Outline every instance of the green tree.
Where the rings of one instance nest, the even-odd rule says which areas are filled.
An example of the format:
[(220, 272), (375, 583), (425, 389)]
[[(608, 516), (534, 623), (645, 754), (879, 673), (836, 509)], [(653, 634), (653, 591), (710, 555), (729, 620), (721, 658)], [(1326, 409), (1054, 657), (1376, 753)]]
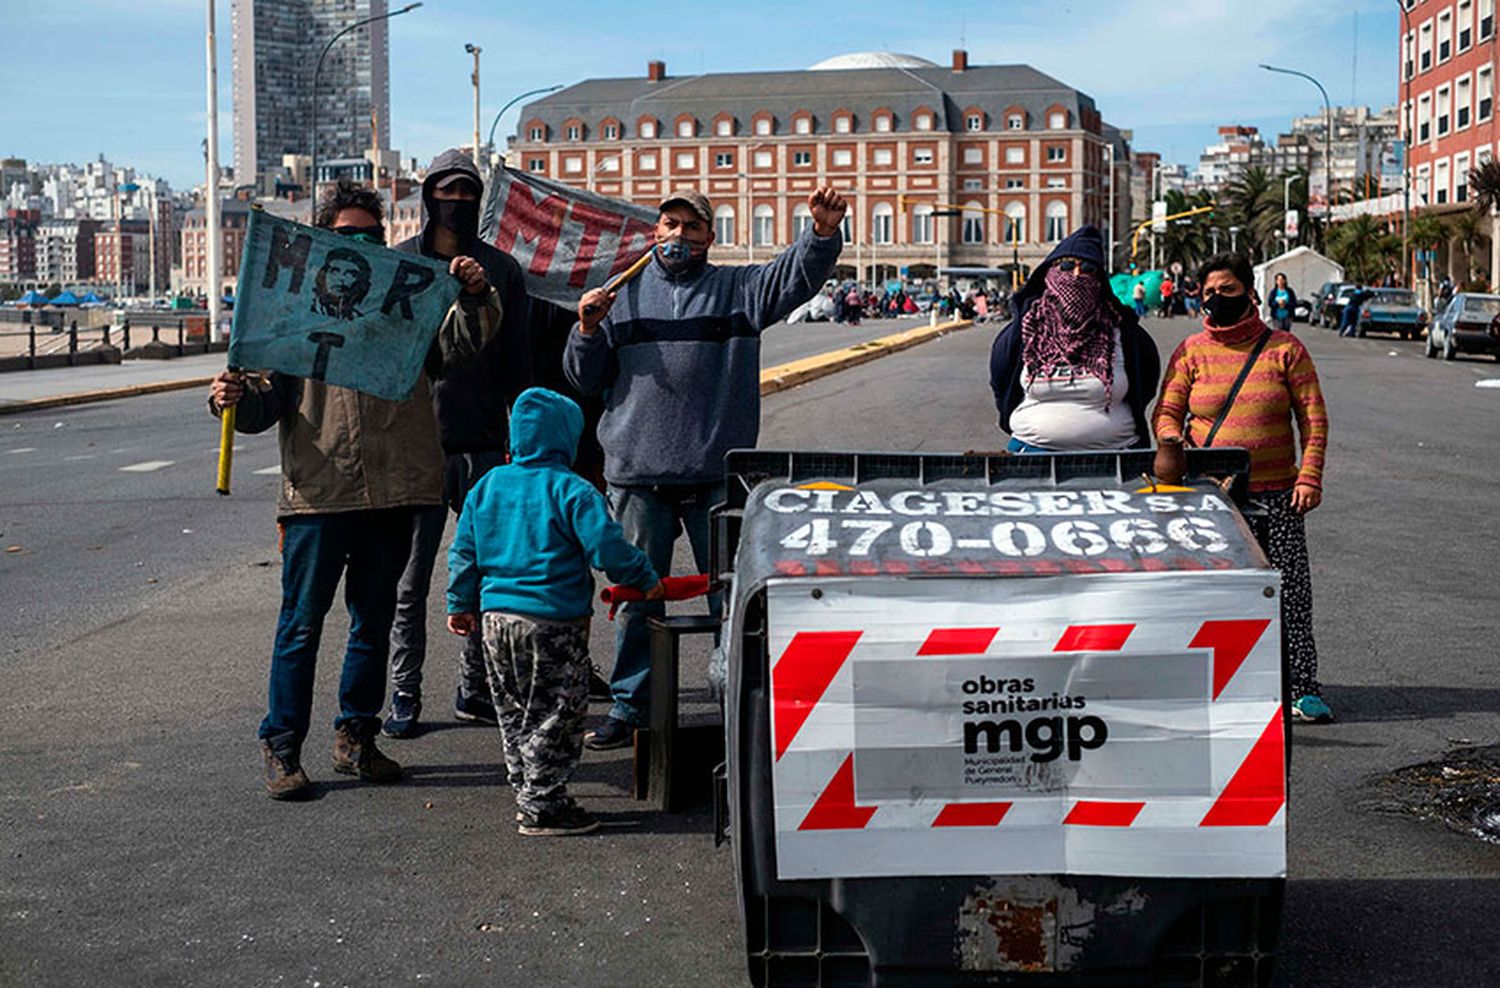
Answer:
[(1463, 282), (1477, 281), (1479, 274), (1476, 256), (1487, 243), (1487, 222), (1470, 210), (1454, 215), (1449, 221), (1448, 226), (1450, 251), (1456, 247), (1463, 257), (1463, 263), (1459, 280)]
[[(1330, 227), (1326, 239), (1328, 250), (1333, 259), (1342, 265), (1350, 279), (1363, 283), (1376, 282), (1397, 265), (1401, 251), (1401, 239), (1390, 234), (1380, 220), (1372, 216), (1362, 215)], [(1413, 219), (1413, 242), (1418, 222)]]
[(1244, 169), (1221, 189), (1218, 200), (1227, 221), (1223, 226), (1238, 226), (1238, 249), (1256, 263), (1276, 252), (1282, 229), (1283, 204), (1282, 180), (1262, 166), (1252, 166)]

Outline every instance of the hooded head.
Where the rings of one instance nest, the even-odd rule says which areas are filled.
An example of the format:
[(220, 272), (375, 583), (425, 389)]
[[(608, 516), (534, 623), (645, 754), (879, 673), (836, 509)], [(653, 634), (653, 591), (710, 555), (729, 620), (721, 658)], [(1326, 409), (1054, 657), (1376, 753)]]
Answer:
[(430, 249), (433, 244), (433, 227), (444, 226), (457, 237), (460, 245), (465, 247), (477, 238), (484, 186), (479, 171), (470, 157), (457, 149), (449, 149), (436, 156), (430, 164), (422, 186), (422, 197), (425, 219), (422, 237), (424, 247)]
[(529, 388), (517, 398), (511, 411), (510, 436), (513, 462), (525, 465), (555, 464), (565, 467), (572, 465), (584, 427), (584, 417), (578, 405), (563, 395), (543, 388)]
[(1121, 322), (1135, 322), (1132, 312), (1127, 319), (1127, 310), (1119, 303), (1110, 287), (1110, 278), (1103, 238), (1098, 228), (1092, 225), (1085, 225), (1072, 233), (1058, 244), (1043, 262), (1035, 268), (1013, 299), (1012, 306), (1018, 320), (1045, 290), (1047, 273), (1059, 259), (1071, 257), (1090, 261), (1099, 266), (1099, 272), (1095, 276), (1106, 305), (1114, 309)]

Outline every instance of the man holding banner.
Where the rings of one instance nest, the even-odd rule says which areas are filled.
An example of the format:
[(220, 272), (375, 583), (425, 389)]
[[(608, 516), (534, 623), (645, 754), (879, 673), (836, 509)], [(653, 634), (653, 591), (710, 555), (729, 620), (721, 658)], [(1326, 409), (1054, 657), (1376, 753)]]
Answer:
[(282, 601), (269, 673), (268, 712), (260, 726), (267, 792), (273, 799), (303, 799), (312, 793), (299, 757), (310, 723), (315, 664), (324, 619), (342, 577), (351, 622), (340, 684), (333, 756), (334, 770), (373, 782), (397, 782), (402, 769), (375, 748), (397, 584), (408, 556), (414, 509), (443, 503), (443, 458), (428, 379), (476, 355), (495, 333), (502, 317), (498, 298), (475, 259), (460, 256), (445, 264), (384, 249), (383, 206), (375, 192), (341, 180), (318, 204), (315, 230), (253, 210), (247, 236), (229, 358), (229, 366), (270, 369), (265, 385), (248, 387), (238, 371), (223, 371), (213, 382), (209, 405), (215, 415), (234, 406), (237, 431), (255, 434), (278, 424), (282, 481), (277, 513), (282, 536)]
[[(848, 205), (838, 191), (824, 186), (807, 197), (813, 221), (792, 246), (769, 264), (721, 268), (707, 262), (714, 241), (713, 210), (707, 197), (696, 191), (677, 191), (659, 204), (652, 259), (636, 279), (617, 289), (595, 288), (578, 301), (579, 320), (565, 351), (565, 370), (570, 381), (584, 394), (605, 394), (606, 407), (597, 432), (604, 449), (609, 502), (629, 541), (645, 552), (660, 575), (669, 572), (678, 531), (686, 531), (700, 573), (708, 564), (708, 511), (723, 498), (723, 459), (729, 449), (753, 447), (758, 440), (760, 333), (813, 296), (831, 274), (842, 248), (841, 225)], [(611, 686), (614, 702), (607, 721), (586, 735), (585, 744), (594, 749), (622, 748), (648, 719), (649, 617), (664, 612), (660, 601), (625, 604), (617, 632), (617, 653)], [(712, 597), (709, 610), (717, 614), (720, 601)]]

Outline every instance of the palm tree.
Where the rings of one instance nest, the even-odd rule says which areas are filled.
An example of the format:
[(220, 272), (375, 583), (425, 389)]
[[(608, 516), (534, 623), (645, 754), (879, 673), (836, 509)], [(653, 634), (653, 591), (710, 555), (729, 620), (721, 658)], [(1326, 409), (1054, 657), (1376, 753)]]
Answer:
[[(1471, 210), (1455, 215), (1449, 220), (1450, 252), (1455, 245), (1463, 254), (1464, 260), (1461, 278), (1454, 279), (1466, 283), (1477, 279), (1475, 260), (1475, 253), (1486, 243), (1485, 222)], [(1453, 276), (1453, 266), (1450, 262), (1450, 277)]]
[[(1344, 267), (1347, 275), (1353, 280), (1363, 283), (1376, 282), (1394, 266), (1400, 255), (1400, 239), (1390, 234), (1379, 220), (1372, 216), (1362, 215), (1332, 227), (1327, 234), (1327, 246), (1332, 257)], [(1411, 222), (1414, 242), (1418, 231), (1418, 219)]]
[(1267, 256), (1268, 249), (1281, 235), (1282, 199), (1280, 181), (1262, 166), (1252, 166), (1244, 169), (1221, 190), (1218, 201), (1224, 207), (1230, 224), (1240, 228), (1239, 238), (1242, 251), (1255, 262)]
[[(1469, 172), (1468, 183), (1474, 198), (1473, 210), (1476, 215), (1488, 217), (1490, 224), (1490, 239), (1493, 253), (1495, 244), (1500, 243), (1500, 162), (1492, 159), (1482, 163)], [(1491, 270), (1491, 279), (1500, 279), (1500, 272)], [(1494, 262), (1492, 252), (1492, 267)]]

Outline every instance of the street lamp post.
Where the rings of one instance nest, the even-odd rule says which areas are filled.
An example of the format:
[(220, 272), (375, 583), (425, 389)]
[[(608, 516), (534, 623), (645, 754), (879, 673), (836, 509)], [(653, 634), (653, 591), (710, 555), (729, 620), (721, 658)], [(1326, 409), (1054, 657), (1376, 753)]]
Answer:
[(318, 144), (317, 139), (318, 95), (318, 84), (324, 59), (336, 42), (345, 35), (361, 27), (404, 14), (422, 6), (422, 2), (416, 2), (394, 11), (364, 19), (350, 25), (333, 35), (323, 47), (315, 65), (310, 97), (311, 136), (310, 149), (310, 190), (315, 203), (318, 183), (317, 170)]
[(471, 77), (474, 95), (473, 108), (473, 158), (476, 168), (482, 171), (480, 143), (480, 62), (481, 47), (470, 43), (465, 43), (465, 51), (473, 56), (473, 71)]
[(1240, 227), (1232, 225), (1229, 230), (1231, 241), (1230, 247), (1231, 253), (1237, 253), (1237, 237)]
[(1325, 183), (1325, 220), (1331, 223), (1333, 195), (1331, 176), (1332, 134), (1332, 125), (1331, 104), (1325, 87), (1314, 77), (1301, 71), (1276, 67), (1262, 63), (1258, 67), (1271, 72), (1292, 75), (1305, 79), (1313, 83), (1321, 93), (1325, 106), (1325, 138), (1324, 161)]
[(489, 129), (486, 147), (493, 151), (495, 129), (504, 113), (518, 102), (529, 97), (554, 92), (564, 87), (559, 84), (553, 86), (535, 89), (521, 94), (508, 101), (497, 113), (493, 119)]
[(1108, 160), (1108, 210), (1107, 221), (1108, 269), (1113, 272), (1115, 261), (1115, 175), (1114, 146), (1112, 142), (1104, 145)]
[(204, 196), (208, 310), (208, 334), (210, 342), (219, 343), (223, 338), (220, 323), (222, 284), (222, 230), (219, 191), (217, 81), (215, 0), (207, 0), (206, 56), (207, 96), (206, 183)]

